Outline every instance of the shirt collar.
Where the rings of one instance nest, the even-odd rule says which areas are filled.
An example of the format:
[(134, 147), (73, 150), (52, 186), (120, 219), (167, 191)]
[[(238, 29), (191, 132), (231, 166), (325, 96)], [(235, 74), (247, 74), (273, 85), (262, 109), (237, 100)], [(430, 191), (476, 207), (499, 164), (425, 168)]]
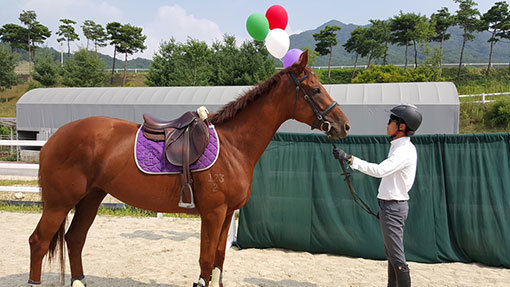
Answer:
[(405, 143), (410, 141), (410, 137), (406, 136), (399, 138), (391, 141), (391, 145), (394, 146), (401, 145)]

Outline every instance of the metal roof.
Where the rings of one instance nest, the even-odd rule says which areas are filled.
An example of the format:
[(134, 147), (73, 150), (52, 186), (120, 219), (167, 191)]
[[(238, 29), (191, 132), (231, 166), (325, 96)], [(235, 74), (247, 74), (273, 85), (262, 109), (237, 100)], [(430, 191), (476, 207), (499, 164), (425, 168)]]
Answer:
[[(30, 90), (21, 97), (17, 104), (70, 104), (77, 105), (81, 104), (112, 105), (120, 104), (125, 105), (149, 105), (160, 104), (183, 105), (223, 105), (243, 94), (254, 86), (203, 86), (201, 87), (130, 87), (72, 88), (43, 88)], [(343, 105), (356, 104), (397, 104), (401, 103), (426, 104), (459, 104), (458, 95), (454, 84), (450, 82), (428, 82), (424, 83), (394, 83), (362, 84), (347, 84), (323, 85), (329, 94), (338, 102)]]

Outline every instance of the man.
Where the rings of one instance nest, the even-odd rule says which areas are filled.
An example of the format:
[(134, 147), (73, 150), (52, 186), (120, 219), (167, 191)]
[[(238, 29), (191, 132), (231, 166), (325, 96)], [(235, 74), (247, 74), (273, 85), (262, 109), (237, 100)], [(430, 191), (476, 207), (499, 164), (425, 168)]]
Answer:
[(334, 148), (333, 153), (336, 159), (347, 161), (351, 167), (373, 177), (382, 178), (378, 190), (377, 196), (380, 209), (378, 216), (384, 241), (385, 253), (388, 259), (388, 286), (411, 286), (410, 273), (405, 257), (403, 239), (405, 222), (408, 214), (408, 203), (409, 197), (408, 193), (412, 186), (415, 178), (417, 162), (417, 153), (415, 147), (411, 142), (410, 138), (421, 124), (422, 116), (415, 106), (403, 104), (395, 107), (390, 110), (391, 115), (387, 125), (387, 135), (392, 138), (391, 145), (387, 159), (378, 164), (368, 162), (348, 154), (339, 148)]

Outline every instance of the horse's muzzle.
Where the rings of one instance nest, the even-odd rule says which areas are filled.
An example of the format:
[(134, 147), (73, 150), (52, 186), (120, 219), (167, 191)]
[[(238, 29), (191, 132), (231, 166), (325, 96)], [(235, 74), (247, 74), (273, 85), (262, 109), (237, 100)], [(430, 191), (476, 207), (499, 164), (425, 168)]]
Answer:
[[(330, 138), (334, 138), (332, 139), (339, 138), (345, 138), (348, 134), (349, 129), (350, 131), (350, 124), (346, 121), (343, 125), (339, 124), (337, 125), (326, 122), (330, 125), (327, 125), (328, 130), (323, 130), (328, 136)], [(323, 124), (320, 128), (327, 127)]]

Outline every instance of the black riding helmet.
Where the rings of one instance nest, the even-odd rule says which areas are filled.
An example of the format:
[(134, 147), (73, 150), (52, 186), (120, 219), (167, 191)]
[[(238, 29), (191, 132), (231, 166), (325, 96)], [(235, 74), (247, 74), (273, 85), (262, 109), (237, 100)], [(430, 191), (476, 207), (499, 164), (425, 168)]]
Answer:
[(406, 125), (407, 129), (411, 131), (416, 131), (419, 127), (422, 121), (422, 116), (420, 112), (418, 111), (416, 106), (408, 104), (402, 104), (392, 108), (390, 111), (391, 114), (403, 120)]

